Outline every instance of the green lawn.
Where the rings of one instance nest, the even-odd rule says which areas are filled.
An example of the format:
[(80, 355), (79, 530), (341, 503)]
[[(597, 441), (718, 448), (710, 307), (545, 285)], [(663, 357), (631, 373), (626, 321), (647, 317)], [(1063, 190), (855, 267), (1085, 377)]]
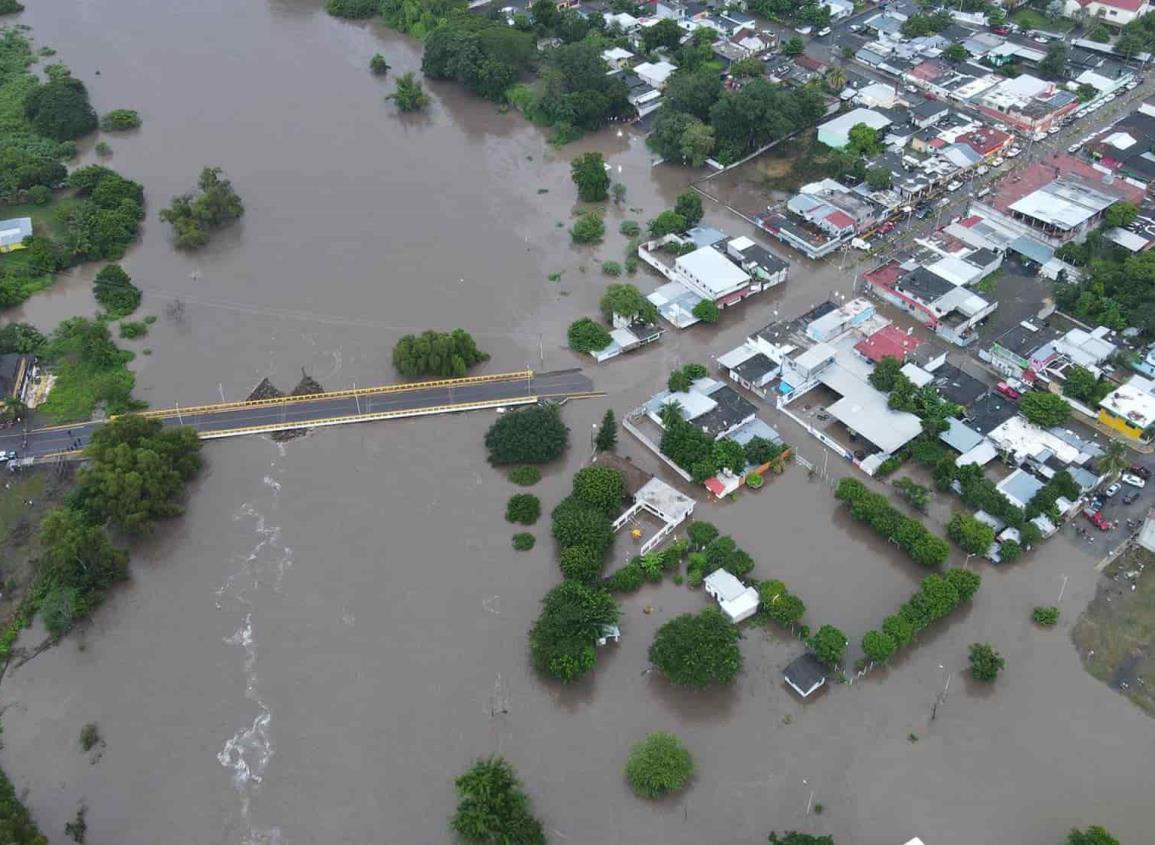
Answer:
[(1050, 19), (1044, 14), (1034, 9), (1027, 8), (1017, 10), (1011, 15), (1011, 19), (1014, 23), (1027, 29), (1058, 33), (1066, 33), (1076, 25), (1074, 20), (1067, 18)]
[(26, 500), (39, 501), (45, 488), (46, 482), (46, 475), (40, 472), (14, 475), (5, 472), (3, 481), (11, 485), (6, 488), (0, 483), (0, 541), (6, 538), (28, 510)]

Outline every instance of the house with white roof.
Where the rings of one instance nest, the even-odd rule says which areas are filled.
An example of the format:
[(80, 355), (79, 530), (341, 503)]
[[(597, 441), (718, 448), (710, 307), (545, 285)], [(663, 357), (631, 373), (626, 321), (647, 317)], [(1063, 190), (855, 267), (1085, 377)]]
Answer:
[(677, 67), (668, 61), (663, 60), (656, 62), (644, 62), (634, 67), (633, 72), (646, 83), (658, 90), (664, 89), (666, 83)]
[(864, 124), (875, 130), (881, 130), (891, 125), (892, 121), (883, 114), (868, 108), (856, 108), (818, 126), (817, 135), (817, 141), (836, 149), (844, 149), (849, 144), (849, 131), (858, 124)]
[(751, 276), (713, 247), (705, 246), (675, 260), (674, 272), (679, 281), (703, 298), (714, 302), (720, 309), (733, 304), (751, 294)]
[(1085, 17), (1120, 27), (1147, 13), (1150, 9), (1148, 0), (1065, 0), (1064, 13), (1069, 16)]
[(621, 70), (627, 68), (635, 54), (630, 51), (620, 47), (613, 47), (602, 51), (602, 58), (611, 68)]
[(1120, 386), (1105, 397), (1100, 403), (1098, 420), (1105, 425), (1133, 439), (1145, 441), (1149, 440), (1152, 427), (1155, 423), (1155, 398), (1149, 390), (1153, 382), (1140, 376), (1136, 376), (1128, 383)]
[(25, 248), (23, 242), (25, 238), (33, 235), (32, 219), (28, 217), (0, 221), (0, 253), (6, 253)]
[(718, 569), (706, 577), (704, 581), (705, 592), (716, 600), (723, 613), (735, 624), (751, 617), (757, 612), (759, 605), (758, 591), (753, 587), (746, 586), (732, 574), (724, 569)]

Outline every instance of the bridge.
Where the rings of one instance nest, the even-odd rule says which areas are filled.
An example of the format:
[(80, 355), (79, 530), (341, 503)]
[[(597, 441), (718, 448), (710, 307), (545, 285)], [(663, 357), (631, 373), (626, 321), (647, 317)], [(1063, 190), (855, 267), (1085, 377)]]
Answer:
[[(143, 411), (141, 415), (159, 419), (167, 426), (191, 426), (204, 440), (364, 422), (530, 404), (543, 400), (558, 400), (594, 396), (592, 381), (577, 369), (540, 373), (530, 370), (445, 380), (395, 384), (306, 395)], [(83, 422), (26, 430), (16, 428), (0, 431), (0, 450), (16, 452), (21, 459), (79, 459), (84, 446), (102, 422)]]

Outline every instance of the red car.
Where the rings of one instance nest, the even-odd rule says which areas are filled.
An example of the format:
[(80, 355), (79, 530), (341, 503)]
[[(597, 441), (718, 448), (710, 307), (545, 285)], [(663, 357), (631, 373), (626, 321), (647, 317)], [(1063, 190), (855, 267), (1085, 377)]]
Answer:
[(896, 225), (893, 221), (888, 221), (879, 228), (880, 233), (884, 234), (888, 233), (894, 229)]
[(1086, 511), (1085, 513), (1089, 521), (1097, 528), (1102, 531), (1106, 531), (1110, 529), (1110, 522), (1103, 516), (1101, 512), (1095, 511)]
[(1008, 26), (999, 25), (1001, 26), (997, 26), (991, 27), (991, 32), (998, 35), (1007, 35), (1011, 32)]
[(1021, 394), (1007, 383), (1005, 382), (999, 382), (996, 386), (996, 391), (1008, 398), (1012, 400), (1017, 400), (1021, 398)]

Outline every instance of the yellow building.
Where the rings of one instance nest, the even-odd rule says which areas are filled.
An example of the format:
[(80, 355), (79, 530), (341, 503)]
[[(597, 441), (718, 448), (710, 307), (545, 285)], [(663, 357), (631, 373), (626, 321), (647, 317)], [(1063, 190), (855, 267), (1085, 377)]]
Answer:
[(1155, 422), (1155, 397), (1130, 382), (1111, 392), (1101, 401), (1098, 418), (1103, 424), (1133, 439), (1149, 439), (1149, 431)]
[(31, 218), (25, 217), (0, 221), (0, 253), (6, 253), (25, 248), (23, 242), (25, 238), (33, 234)]

